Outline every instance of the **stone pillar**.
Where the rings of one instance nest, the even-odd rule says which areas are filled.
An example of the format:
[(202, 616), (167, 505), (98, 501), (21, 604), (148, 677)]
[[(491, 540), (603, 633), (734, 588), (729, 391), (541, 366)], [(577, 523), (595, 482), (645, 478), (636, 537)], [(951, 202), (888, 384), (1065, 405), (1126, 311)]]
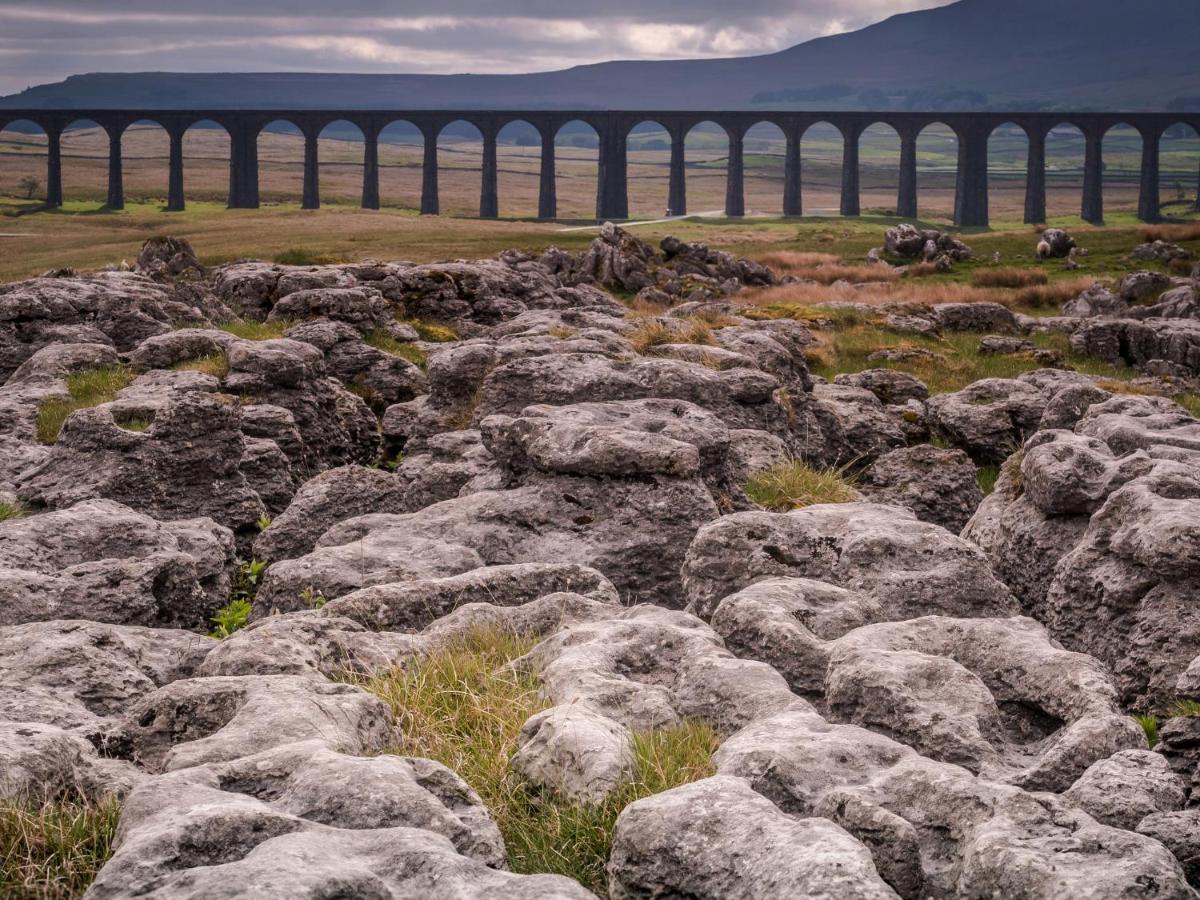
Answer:
[(1160, 133), (1152, 127), (1141, 132), (1143, 142), (1140, 178), (1140, 188), (1138, 210), (1138, 219), (1144, 222), (1157, 222), (1161, 220), (1160, 205)]
[(56, 128), (47, 128), (47, 134), (48, 144), (46, 206), (50, 208), (60, 208), (63, 203), (61, 157), (61, 131)]
[(627, 171), (626, 136), (621, 125), (615, 121), (601, 127), (599, 146), (599, 166), (597, 192), (597, 219), (601, 221), (623, 220), (628, 218)]
[(183, 151), (183, 131), (178, 130), (170, 132), (170, 142), (167, 211), (183, 211), (185, 207)]
[(547, 124), (541, 129), (541, 148), (538, 219), (552, 219), (557, 218), (555, 133), (553, 125)]
[(230, 182), (228, 202), (229, 208), (259, 208), (258, 155), (258, 126), (252, 123), (238, 123), (230, 127)]
[(363, 179), (361, 205), (364, 209), (379, 210), (380, 204), (378, 146), (378, 133), (373, 130), (364, 135), (364, 154)]
[(989, 223), (988, 182), (988, 130), (982, 129), (961, 130), (958, 134), (959, 149), (955, 207), (955, 224), (961, 227), (986, 227)]
[(1092, 129), (1085, 133), (1086, 144), (1084, 170), (1084, 182), (1081, 209), (1081, 219), (1093, 224), (1102, 224), (1104, 219), (1103, 182), (1103, 156), (1102, 152), (1103, 130)]
[(312, 210), (319, 209), (320, 205), (319, 188), (319, 165), (318, 134), (305, 132), (304, 169), (302, 208)]
[(1046, 155), (1045, 147), (1046, 134), (1039, 128), (1035, 128), (1032, 132), (1028, 132), (1028, 146), (1027, 177), (1024, 219), (1025, 224), (1041, 224), (1046, 222)]
[(917, 144), (918, 133), (914, 131), (906, 131), (901, 134), (900, 168), (896, 215), (901, 218), (918, 219)]
[(109, 132), (109, 145), (108, 187), (106, 206), (112, 210), (122, 210), (124, 206), (121, 139), (124, 128), (115, 126)]
[(686, 158), (685, 147), (686, 131), (681, 127), (670, 131), (671, 145), (669, 188), (668, 206), (673, 216), (687, 216), (686, 165)]
[(438, 158), (437, 145), (438, 131), (434, 125), (422, 129), (424, 141), (421, 206), (420, 211), (422, 215), (440, 215), (440, 208), (438, 178)]
[(782, 212), (785, 217), (798, 217), (803, 215), (802, 183), (801, 133), (798, 128), (788, 133), (786, 139), (783, 208)]
[(483, 150), (480, 207), (480, 218), (489, 219), (498, 217), (498, 171), (497, 148), (497, 132), (489, 126), (483, 135)]
[(727, 172), (725, 215), (729, 217), (741, 217), (745, 215), (744, 187), (744, 135), (738, 126), (726, 129), (729, 136), (729, 150)]
[(844, 139), (841, 203), (840, 211), (842, 216), (857, 217), (860, 213), (859, 128), (855, 125), (848, 125), (840, 128)]

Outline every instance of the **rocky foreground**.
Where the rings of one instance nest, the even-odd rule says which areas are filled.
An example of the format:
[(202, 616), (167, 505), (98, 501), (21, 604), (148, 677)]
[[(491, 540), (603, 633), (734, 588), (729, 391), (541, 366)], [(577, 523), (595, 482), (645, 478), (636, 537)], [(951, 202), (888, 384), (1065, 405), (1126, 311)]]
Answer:
[[(393, 755), (393, 710), (352, 680), (406, 665), (484, 626), (539, 639), (520, 665), (535, 676), (550, 707), (526, 723), (512, 764), (534, 786), (583, 803), (605, 798), (629, 775), (633, 734), (700, 719), (719, 734), (714, 776), (632, 803), (616, 823), (607, 891), (615, 898), (1185, 898), (1200, 884), (1200, 718), (1170, 718), (1153, 749), (1132, 715), (1200, 697), (1200, 423), (1175, 402), (1057, 367), (931, 397), (920, 380), (886, 368), (817, 380), (805, 364), (813, 333), (799, 321), (756, 317), (738, 294), (778, 280), (763, 266), (668, 239), (659, 252), (609, 227), (587, 252), (427, 265), (398, 263), (300, 267), (244, 262), (205, 271), (182, 242), (152, 241), (132, 271), (53, 274), (0, 288), (0, 503), (15, 514), (0, 526), (0, 798), (116, 795), (123, 802), (118, 844), (87, 897), (236, 897), (584, 898), (593, 895), (568, 877), (511, 873), (500, 832), (474, 790), (439, 762)], [(992, 352), (1028, 352), (1023, 331), (1065, 330), (1076, 350), (1140, 368), (1166, 385), (1200, 375), (1200, 298), (1195, 283), (1148, 274), (1074, 300), (1063, 316), (1034, 320), (985, 303), (890, 311), (897, 332), (992, 331)], [(855, 472), (858, 500), (775, 513), (756, 506), (744, 488), (752, 475), (794, 461)], [(81, 374), (121, 373), (111, 399), (75, 409), (48, 434), (47, 409), (73, 401)], [(252, 603), (248, 625), (214, 641), (212, 619), (237, 595)], [(1003, 462), (998, 485), (985, 500), (976, 482), (976, 465)]]

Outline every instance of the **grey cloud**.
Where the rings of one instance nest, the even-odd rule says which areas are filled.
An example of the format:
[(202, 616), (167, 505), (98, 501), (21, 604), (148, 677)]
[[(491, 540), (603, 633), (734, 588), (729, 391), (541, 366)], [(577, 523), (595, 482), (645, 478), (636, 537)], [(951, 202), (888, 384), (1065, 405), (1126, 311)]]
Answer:
[(728, 0), (469, 0), (340, 0), (336, 5), (265, 0), (177, 0), (167, 7), (159, 0), (53, 0), (37, 3), (0, 1), (0, 95), (79, 72), (170, 70), (174, 71), (507, 72), (546, 70), (616, 58), (672, 58), (769, 53), (820, 35), (859, 27), (894, 13), (946, 4), (952, 0), (741, 0), (732, 18)]

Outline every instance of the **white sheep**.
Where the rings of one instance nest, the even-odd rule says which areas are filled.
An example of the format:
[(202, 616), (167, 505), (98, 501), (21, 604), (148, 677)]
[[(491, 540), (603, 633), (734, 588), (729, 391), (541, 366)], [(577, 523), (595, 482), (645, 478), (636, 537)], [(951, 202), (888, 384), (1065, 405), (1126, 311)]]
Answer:
[(1039, 260), (1046, 260), (1051, 254), (1051, 245), (1046, 241), (1044, 240), (1039, 242), (1036, 249), (1036, 255)]

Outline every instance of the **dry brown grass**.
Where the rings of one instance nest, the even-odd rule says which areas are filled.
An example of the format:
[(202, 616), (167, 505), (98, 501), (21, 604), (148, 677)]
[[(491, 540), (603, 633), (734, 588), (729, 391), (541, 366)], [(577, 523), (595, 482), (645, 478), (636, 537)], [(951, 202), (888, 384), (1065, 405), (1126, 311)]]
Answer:
[(631, 332), (625, 336), (639, 353), (644, 353), (653, 347), (668, 344), (680, 344), (711, 345), (715, 343), (712, 334), (714, 325), (698, 316), (673, 320), (647, 319), (643, 321)]
[(821, 266), (832, 266), (840, 264), (840, 260), (836, 255), (824, 253), (783, 250), (778, 250), (755, 256), (756, 261), (782, 274), (794, 274), (799, 270), (806, 270)]
[(1146, 225), (1139, 228), (1140, 235), (1148, 242), (1159, 240), (1175, 243), (1200, 240), (1200, 223), (1182, 224)]
[(932, 304), (944, 303), (995, 302), (999, 299), (996, 293), (989, 290), (951, 282), (911, 282), (901, 280), (882, 284), (870, 284), (858, 287), (849, 285), (788, 284), (740, 294), (738, 299), (760, 306), (814, 306), (835, 301), (852, 302), (873, 305), (889, 303)]
[(1010, 299), (1009, 305), (1021, 308), (1041, 309), (1058, 307), (1063, 303), (1076, 297), (1095, 284), (1096, 278), (1084, 276), (1055, 282), (1044, 285), (1036, 285), (1018, 290)]
[(830, 285), (840, 281), (852, 284), (866, 284), (898, 281), (902, 274), (896, 269), (889, 266), (877, 265), (824, 265), (806, 269), (797, 270), (794, 274), (799, 277), (812, 280), (825, 285)]
[(914, 279), (927, 277), (938, 274), (938, 269), (935, 263), (929, 262), (919, 262), (906, 266), (905, 277)]
[(979, 287), (1004, 288), (1023, 288), (1038, 285), (1045, 285), (1050, 280), (1044, 270), (1010, 267), (1009, 268), (985, 269), (974, 271), (972, 278), (972, 285)]

